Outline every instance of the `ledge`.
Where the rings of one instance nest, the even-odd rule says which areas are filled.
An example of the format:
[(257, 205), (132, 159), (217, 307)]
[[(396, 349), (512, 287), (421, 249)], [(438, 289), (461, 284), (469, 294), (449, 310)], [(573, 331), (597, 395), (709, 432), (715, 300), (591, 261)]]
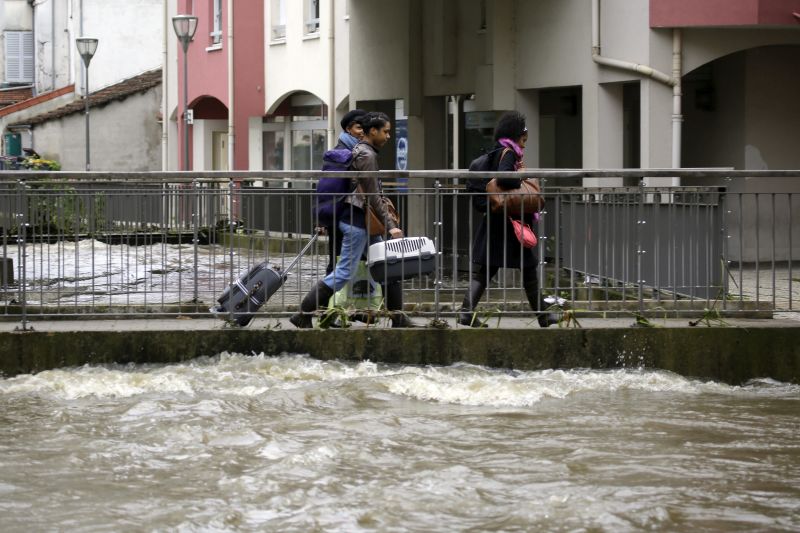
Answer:
[(460, 361), (492, 367), (537, 370), (556, 368), (642, 368), (667, 370), (689, 377), (739, 384), (758, 377), (768, 377), (783, 382), (800, 383), (800, 323), (789, 321), (767, 320), (739, 321), (739, 328), (669, 326), (653, 328), (632, 328), (613, 321), (605, 321), (611, 326), (579, 329), (556, 328), (542, 329), (519, 322), (517, 327), (476, 329), (460, 327), (448, 329), (423, 328), (409, 329), (390, 329), (382, 327), (357, 327), (341, 330), (297, 330), (282, 322), (259, 320), (246, 329), (223, 328), (221, 321), (209, 319), (193, 320), (162, 319), (156, 320), (59, 322), (33, 323), (34, 331), (13, 331), (7, 325), (0, 334), (0, 372), (6, 376), (86, 364), (171, 363), (227, 352), (275, 355), (287, 353), (307, 354), (318, 359), (368, 360), (386, 363), (417, 365), (449, 365)]

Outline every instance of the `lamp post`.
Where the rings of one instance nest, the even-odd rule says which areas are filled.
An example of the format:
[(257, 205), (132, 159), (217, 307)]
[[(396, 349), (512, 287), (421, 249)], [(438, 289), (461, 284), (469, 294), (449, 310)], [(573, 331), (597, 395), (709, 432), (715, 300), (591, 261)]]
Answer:
[(188, 15), (176, 15), (172, 20), (174, 30), (182, 46), (184, 58), (183, 81), (184, 88), (183, 95), (183, 116), (184, 120), (183, 133), (183, 170), (189, 170), (188, 130), (188, 115), (187, 111), (188, 103), (188, 61), (187, 54), (189, 45), (196, 31), (198, 18), (196, 16)]
[(85, 129), (86, 171), (90, 171), (90, 143), (89, 112), (89, 78), (88, 74), (90, 62), (96, 51), (98, 44), (98, 39), (85, 37), (80, 37), (76, 39), (76, 45), (79, 53), (83, 61), (85, 69)]

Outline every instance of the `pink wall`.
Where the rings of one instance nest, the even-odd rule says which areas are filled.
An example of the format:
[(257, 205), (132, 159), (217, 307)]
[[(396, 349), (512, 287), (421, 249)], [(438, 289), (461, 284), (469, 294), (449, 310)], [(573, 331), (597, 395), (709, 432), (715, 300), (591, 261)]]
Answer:
[(800, 13), (800, 0), (650, 0), (650, 27), (726, 26), (779, 25), (798, 25), (798, 20), (792, 13)]
[[(234, 16), (234, 133), (235, 139), (233, 169), (246, 169), (248, 165), (248, 116), (263, 116), (264, 100), (263, 94), (264, 66), (264, 19), (263, 2), (235, 3)], [(189, 7), (194, 6), (192, 14), (198, 17), (197, 31), (188, 51), (188, 96), (189, 108), (193, 108), (194, 103), (205, 97), (214, 97), (228, 107), (228, 81), (227, 0), (223, 0), (222, 48), (217, 50), (207, 50), (212, 44), (211, 32), (213, 27), (212, 18), (213, 0), (178, 0), (178, 13), (189, 14)], [(179, 110), (182, 115), (183, 99), (183, 52), (178, 42), (178, 84)], [(179, 139), (183, 138), (183, 123), (178, 121)]]
[(248, 169), (248, 118), (256, 116), (261, 117), (265, 112), (264, 82), (265, 78), (264, 33), (264, 1), (254, 1), (256, 2), (236, 3), (237, 8), (234, 14), (234, 71), (235, 75), (234, 92), (234, 104), (236, 117), (235, 128), (235, 169)]

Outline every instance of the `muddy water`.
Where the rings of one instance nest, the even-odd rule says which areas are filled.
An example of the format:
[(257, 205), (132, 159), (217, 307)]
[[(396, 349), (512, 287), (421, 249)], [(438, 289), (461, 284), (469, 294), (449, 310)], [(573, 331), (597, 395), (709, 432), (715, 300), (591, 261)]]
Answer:
[(484, 531), (777, 530), (800, 530), (800, 387), (763, 380), (739, 387), (693, 381), (668, 373), (630, 370), (514, 372), (459, 365), (442, 369), (324, 362), (296, 356), (273, 358), (224, 354), (179, 365), (66, 369), (0, 380), (0, 530), (5, 531), (138, 531), (142, 530), (213, 531)]

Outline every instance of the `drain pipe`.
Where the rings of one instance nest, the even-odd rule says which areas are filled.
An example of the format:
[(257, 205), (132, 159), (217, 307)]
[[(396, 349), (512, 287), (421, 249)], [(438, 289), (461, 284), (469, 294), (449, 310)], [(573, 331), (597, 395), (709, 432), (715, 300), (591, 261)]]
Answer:
[(598, 64), (614, 68), (632, 71), (649, 77), (673, 88), (673, 105), (672, 126), (673, 130), (672, 163), (673, 168), (679, 168), (681, 155), (681, 124), (683, 120), (681, 112), (681, 100), (682, 96), (681, 81), (681, 70), (682, 66), (681, 55), (682, 37), (679, 29), (673, 29), (673, 64), (672, 77), (651, 67), (633, 62), (605, 57), (601, 55), (600, 38), (600, 0), (592, 0), (592, 59)]
[(335, 87), (335, 26), (336, 22), (335, 17), (335, 0), (329, 0), (329, 30), (328, 35), (329, 57), (329, 96), (327, 130), (327, 141), (328, 149), (332, 149), (336, 145), (335, 126), (335, 114), (336, 110)]
[(670, 76), (651, 67), (633, 62), (604, 57), (600, 55), (600, 0), (592, 0), (592, 58), (596, 63), (607, 66), (627, 70), (634, 71), (671, 86), (675, 85), (676, 81)]
[(227, 29), (228, 37), (228, 114), (228, 170), (233, 170), (235, 166), (234, 161), (235, 153), (234, 148), (235, 144), (234, 119), (234, 53), (233, 47), (234, 45), (234, 15), (233, 0), (228, 0), (227, 5), (227, 11), (228, 25)]
[(54, 0), (52, 0), (51, 3), (51, 49), (51, 90), (56, 91), (56, 35), (55, 26), (56, 4)]
[(675, 83), (673, 86), (673, 104), (672, 127), (672, 168), (681, 168), (682, 121), (683, 123), (682, 106), (682, 34), (680, 29), (676, 28), (673, 31), (673, 79)]
[(161, 147), (162, 151), (162, 171), (168, 171), (168, 128), (169, 124), (168, 113), (168, 49), (169, 13), (168, 6), (169, 2), (165, 1), (163, 4), (163, 24), (162, 47), (162, 129)]

